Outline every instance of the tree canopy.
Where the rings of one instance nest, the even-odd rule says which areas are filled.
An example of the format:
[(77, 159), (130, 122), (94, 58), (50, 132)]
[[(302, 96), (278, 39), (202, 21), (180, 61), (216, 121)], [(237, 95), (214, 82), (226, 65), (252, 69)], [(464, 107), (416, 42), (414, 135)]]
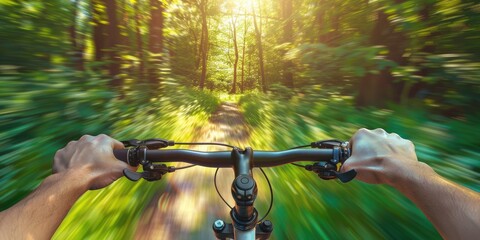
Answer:
[(99, 71), (110, 77), (110, 85), (121, 90), (130, 84), (147, 84), (156, 87), (161, 86), (162, 74), (174, 74), (184, 85), (233, 93), (249, 91), (274, 91), (279, 84), (299, 94), (318, 84), (355, 97), (357, 106), (383, 106), (389, 102), (421, 104), (446, 114), (461, 114), (466, 106), (479, 103), (475, 96), (479, 91), (479, 8), (475, 1), (463, 0), (423, 1), (403, 0), (354, 1), (324, 0), (250, 0), (246, 1), (220, 0), (68, 0), (42, 1), (29, 0), (25, 1), (4, 1), (0, 2), (2, 38), (0, 64), (19, 66), (21, 71), (32, 71), (60, 65), (72, 67), (80, 71), (86, 70)]

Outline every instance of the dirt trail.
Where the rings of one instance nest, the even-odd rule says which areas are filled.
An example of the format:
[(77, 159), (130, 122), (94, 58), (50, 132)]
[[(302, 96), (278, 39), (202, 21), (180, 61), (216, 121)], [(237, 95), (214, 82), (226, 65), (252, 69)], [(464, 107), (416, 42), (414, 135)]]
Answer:
[[(229, 209), (217, 195), (213, 183), (213, 176), (216, 169), (199, 167), (194, 167), (167, 175), (162, 181), (168, 181), (167, 190), (157, 193), (143, 213), (137, 227), (134, 239), (215, 239), (211, 226), (215, 219), (219, 218), (229, 222)], [(247, 127), (241, 114), (235, 104), (229, 103), (223, 103), (212, 116), (208, 125), (204, 126), (197, 134), (195, 141), (216, 142), (222, 142), (237, 146), (243, 147), (249, 136)], [(217, 183), (222, 194), (227, 201), (230, 199), (230, 185), (233, 179), (233, 170), (220, 169), (217, 179)], [(198, 150), (226, 150), (222, 148), (204, 146), (192, 148)]]

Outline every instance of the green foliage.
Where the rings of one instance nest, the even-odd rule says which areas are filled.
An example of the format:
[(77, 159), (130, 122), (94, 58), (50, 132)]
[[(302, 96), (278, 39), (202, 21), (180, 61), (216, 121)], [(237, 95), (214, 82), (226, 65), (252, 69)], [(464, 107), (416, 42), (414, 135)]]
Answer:
[[(428, 102), (428, 106), (442, 113), (460, 112), (463, 113), (471, 106), (475, 106), (479, 104), (479, 99), (476, 97), (480, 91), (480, 62), (475, 62), (472, 60), (473, 56), (465, 54), (449, 54), (427, 55), (423, 52), (411, 57), (412, 61), (416, 66), (400, 66), (393, 69), (393, 73), (398, 79), (410, 84), (417, 83), (423, 84), (423, 88), (418, 92), (416, 97)], [(419, 69), (426, 69), (428, 76), (423, 76), (419, 74), (423, 72)]]
[[(197, 90), (193, 90), (177, 84), (173, 78), (163, 83), (162, 96), (150, 100), (150, 102), (137, 105), (128, 102), (133, 99), (113, 103), (120, 106), (119, 110), (109, 113), (116, 117), (112, 129), (113, 136), (118, 139), (136, 139), (161, 138), (172, 139), (176, 141), (191, 141), (196, 137), (195, 132), (207, 122), (212, 112), (217, 109), (219, 102), (218, 98), (211, 94)], [(90, 192), (84, 195), (75, 205), (56, 233), (54, 239), (76, 238), (74, 239), (97, 238), (129, 239), (133, 236), (139, 219), (155, 193), (164, 192), (165, 181), (154, 183), (143, 181), (133, 183), (125, 179), (121, 179), (104, 190)], [(136, 99), (142, 92), (135, 92), (131, 96)], [(78, 229), (78, 219), (82, 219), (82, 227)], [(92, 207), (92, 200), (97, 203)]]
[(71, 21), (71, 7), (70, 2), (61, 0), (43, 1), (20, 1), (0, 3), (0, 39), (2, 39), (2, 44), (0, 44), (0, 65), (10, 65), (21, 66), (23, 71), (34, 69), (41, 69), (47, 67), (51, 67), (55, 56), (61, 60), (65, 58), (69, 48), (64, 39), (69, 35), (67, 30)]
[[(0, 110), (0, 145), (3, 146), (0, 153), (0, 173), (3, 177), (0, 189), (1, 210), (6, 209), (20, 200), (33, 190), (43, 178), (51, 174), (52, 159), (55, 151), (63, 147), (71, 140), (78, 139), (81, 135), (107, 133), (118, 139), (163, 137), (183, 141), (188, 141), (194, 138), (193, 132), (206, 123), (211, 113), (217, 108), (219, 101), (213, 94), (189, 89), (177, 84), (173, 79), (163, 84), (160, 97), (145, 101), (141, 90), (130, 90), (123, 100), (117, 99), (118, 95), (106, 87), (106, 81), (94, 75), (79, 74), (64, 68), (48, 72), (34, 72), (26, 74), (20, 74), (4, 66), (4, 73), (0, 77)], [(136, 185), (124, 179), (106, 189), (87, 193), (76, 204), (56, 235), (57, 239), (113, 236), (120, 238), (131, 235), (135, 229), (135, 224), (143, 208), (158, 189), (164, 185), (140, 184)], [(111, 219), (106, 212), (125, 210), (125, 217)], [(81, 231), (76, 231), (79, 217), (84, 220)], [(108, 233), (104, 232), (105, 228), (97, 228), (103, 224), (108, 225)], [(96, 204), (92, 207), (91, 202), (95, 199)]]
[[(244, 86), (246, 91), (258, 90), (260, 79), (259, 50), (255, 40), (252, 12), (254, 7), (261, 35), (266, 78), (270, 96), (251, 92), (243, 96), (221, 96), (221, 100), (232, 101), (239, 100), (248, 123), (252, 126), (251, 141), (255, 148), (285, 148), (315, 140), (333, 137), (347, 139), (358, 127), (385, 128), (415, 141), (418, 156), (445, 176), (478, 191), (479, 174), (478, 129), (479, 124), (480, 62), (480, 7), (474, 0), (370, 1), (342, 0), (294, 0), (293, 9), (284, 9), (283, 1), (209, 1), (206, 10), (209, 34), (206, 92), (188, 88), (198, 86), (201, 70), (201, 12), (194, 1), (161, 1), (164, 7), (163, 38), (164, 49), (154, 54), (150, 50), (150, 26), (162, 26), (152, 22), (150, 0), (116, 1), (120, 34), (119, 45), (109, 49), (94, 44), (107, 44), (106, 29), (94, 29), (96, 19), (105, 27), (108, 22), (106, 15), (100, 17), (92, 12), (94, 8), (107, 14), (103, 1), (77, 1), (55, 0), (0, 1), (0, 71), (4, 72), (0, 77), (0, 172), (2, 179), (0, 190), (0, 211), (17, 202), (37, 186), (42, 179), (50, 173), (51, 159), (57, 149), (83, 134), (108, 133), (119, 139), (161, 137), (187, 141), (196, 137), (192, 134), (206, 122), (219, 103), (216, 91), (230, 91), (233, 79), (233, 37), (232, 19), (236, 19), (237, 43), (240, 51), (237, 80), (242, 76), (240, 63), (244, 60)], [(357, 183), (349, 185), (325, 184), (312, 175), (287, 167), (270, 170), (275, 176), (276, 201), (273, 219), (294, 219), (287, 222), (275, 221), (277, 238), (383, 238), (439, 238), (433, 228), (414, 206), (391, 189)], [(76, 205), (57, 233), (56, 239), (77, 238), (130, 238), (143, 207), (162, 185), (134, 184), (121, 180), (107, 189), (87, 193)], [(400, 96), (396, 101), (403, 106), (391, 105), (389, 109), (365, 108), (357, 109), (352, 106), (364, 81), (384, 81), (392, 75), (390, 86)], [(110, 89), (102, 72), (109, 62), (94, 62), (96, 49), (104, 50), (104, 54), (116, 53), (122, 63), (120, 76), (125, 82), (116, 89)], [(75, 72), (64, 67), (78, 65), (73, 52), (85, 56), (85, 71)], [(292, 10), (293, 30), (285, 34), (283, 10)], [(295, 89), (289, 89), (281, 84), (287, 71), (293, 71)], [(120, 211), (122, 217), (109, 218), (109, 214)], [(294, 67), (285, 67), (285, 61), (295, 62)], [(82, 228), (77, 228), (78, 218), (83, 220)], [(381, 22), (380, 14), (386, 14), (386, 22)], [(245, 42), (245, 55), (241, 50)], [(292, 176), (300, 177), (291, 182)], [(292, 38), (285, 42), (285, 36)]]
[[(290, 100), (280, 99), (272, 95), (248, 94), (240, 99), (240, 105), (246, 120), (253, 128), (251, 134), (251, 146), (258, 149), (285, 149), (295, 146), (308, 144), (313, 141), (334, 138), (348, 140), (357, 129), (363, 127), (372, 129), (381, 127), (390, 132), (396, 132), (414, 142), (420, 160), (429, 164), (440, 174), (458, 183), (479, 191), (480, 173), (478, 157), (480, 153), (477, 147), (480, 143), (473, 133), (478, 131), (479, 117), (474, 115), (466, 119), (456, 120), (428, 114), (423, 110), (394, 106), (389, 109), (381, 109), (369, 108), (358, 110), (352, 107), (352, 98), (316, 89), (311, 93), (295, 96)], [(417, 238), (440, 239), (439, 235), (431, 224), (420, 211), (407, 199), (392, 188), (365, 184), (358, 182), (343, 184), (334, 181), (324, 182), (315, 175), (291, 166), (269, 169), (268, 173), (276, 193), (272, 219), (297, 219), (293, 221), (275, 221), (276, 227), (274, 234), (277, 239), (292, 238), (310, 238), (314, 236), (337, 239), (362, 239), (366, 238), (383, 239), (399, 238), (404, 239)], [(302, 218), (297, 218), (300, 211)]]
[[(314, 84), (323, 84), (329, 87), (337, 87), (345, 89), (347, 91), (355, 91), (350, 86), (360, 78), (369, 73), (375, 74), (388, 67), (393, 67), (397, 65), (395, 62), (385, 59), (385, 48), (380, 46), (365, 47), (353, 42), (350, 43), (336, 47), (329, 47), (324, 44), (308, 44), (302, 45), (292, 50), (286, 55), (287, 59), (296, 60), (300, 70), (297, 74), (301, 77), (298, 81), (300, 86), (304, 86), (309, 87)], [(345, 83), (349, 84), (346, 86), (339, 85)]]
[(71, 140), (79, 138), (83, 134), (90, 134), (109, 133), (108, 129), (114, 120), (104, 113), (108, 110), (108, 103), (116, 95), (105, 87), (105, 81), (100, 79), (96, 76), (90, 76), (86, 79), (70, 71), (57, 70), (49, 72), (35, 72), (27, 74), (4, 74), (0, 76), (0, 117), (0, 143), (3, 147), (0, 151), (0, 173), (3, 177), (0, 192), (1, 210), (5, 209), (17, 202), (38, 185), (40, 180), (51, 173), (52, 157), (56, 150), (64, 146)]

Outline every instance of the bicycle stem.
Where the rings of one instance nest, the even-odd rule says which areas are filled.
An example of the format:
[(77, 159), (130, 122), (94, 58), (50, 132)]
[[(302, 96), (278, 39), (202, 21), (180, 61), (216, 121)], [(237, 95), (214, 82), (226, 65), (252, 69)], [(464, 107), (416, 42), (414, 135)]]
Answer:
[(243, 152), (236, 148), (231, 152), (234, 165), (235, 179), (232, 184), (231, 193), (235, 201), (235, 207), (232, 209), (230, 214), (232, 218), (235, 229), (242, 231), (247, 231), (255, 228), (257, 222), (258, 214), (253, 205), (256, 198), (258, 189), (255, 181), (252, 176), (253, 160), (253, 150), (250, 148), (246, 148)]

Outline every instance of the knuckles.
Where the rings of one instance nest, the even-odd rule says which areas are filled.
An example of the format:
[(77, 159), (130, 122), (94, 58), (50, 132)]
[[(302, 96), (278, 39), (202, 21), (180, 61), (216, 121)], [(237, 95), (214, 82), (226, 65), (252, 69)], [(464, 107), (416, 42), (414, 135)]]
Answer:
[(380, 128), (376, 128), (376, 129), (372, 131), (378, 133), (382, 134), (386, 134), (386, 131), (384, 129)]
[(112, 140), (111, 139), (108, 135), (104, 134), (101, 134), (97, 135), (97, 136), (93, 138), (92, 142), (94, 142), (96, 144), (104, 143), (108, 143)]
[(87, 134), (85, 135), (84, 135), (78, 140), (83, 141), (87, 141), (92, 138), (92, 136)]
[(370, 133), (370, 130), (366, 129), (367, 128), (363, 128), (359, 129), (352, 137), (353, 142), (354, 141), (358, 141), (358, 139), (359, 139)]
[(370, 133), (370, 130), (369, 130), (365, 128), (360, 128), (356, 133), (355, 135), (361, 135), (365, 134)]
[(106, 138), (110, 138), (108, 135), (104, 134), (100, 134), (96, 137), (102, 139)]

